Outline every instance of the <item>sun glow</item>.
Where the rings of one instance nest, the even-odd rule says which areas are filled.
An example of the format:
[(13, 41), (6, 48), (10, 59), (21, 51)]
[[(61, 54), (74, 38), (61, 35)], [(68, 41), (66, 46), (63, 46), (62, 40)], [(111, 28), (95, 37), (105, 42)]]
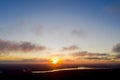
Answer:
[(53, 58), (52, 61), (53, 64), (57, 64), (58, 63), (58, 59), (57, 58)]

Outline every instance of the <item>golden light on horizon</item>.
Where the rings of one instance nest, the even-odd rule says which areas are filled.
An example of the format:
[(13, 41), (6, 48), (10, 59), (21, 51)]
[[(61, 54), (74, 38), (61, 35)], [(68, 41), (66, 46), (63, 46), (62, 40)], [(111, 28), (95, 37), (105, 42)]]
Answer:
[(52, 61), (53, 64), (57, 64), (58, 62), (58, 58), (53, 58)]

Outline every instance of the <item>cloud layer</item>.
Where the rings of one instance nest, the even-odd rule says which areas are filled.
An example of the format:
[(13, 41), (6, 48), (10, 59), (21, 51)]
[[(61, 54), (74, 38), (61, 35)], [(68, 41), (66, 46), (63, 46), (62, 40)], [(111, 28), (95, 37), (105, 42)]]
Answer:
[[(11, 52), (16, 52), (14, 53), (21, 51), (25, 53), (28, 53), (34, 51), (45, 51), (46, 49), (46, 47), (44, 46), (36, 45), (29, 42), (17, 42), (9, 41), (1, 39), (0, 40), (0, 54), (4, 54), (5, 52), (5, 54)], [(72, 45), (70, 46), (64, 47), (63, 46), (62, 51), (71, 51), (69, 56), (71, 56), (77, 59), (82, 59), (97, 60), (111, 60), (113, 59), (109, 56), (112, 56), (108, 53), (96, 53), (85, 51), (80, 51), (80, 47), (76, 45)], [(113, 48), (112, 51), (115, 52), (115, 56), (114, 59), (120, 59), (120, 43), (116, 44)], [(57, 56), (66, 56), (62, 54), (52, 55), (54, 54), (52, 54), (50, 55)]]
[(0, 53), (4, 53), (12, 51), (17, 51), (30, 52), (34, 50), (39, 51), (45, 50), (47, 48), (43, 46), (38, 46), (33, 44), (29, 42), (23, 42), (15, 43), (17, 42), (8, 41), (0, 39)]
[(92, 53), (85, 51), (79, 51), (77, 52), (71, 53), (72, 56), (79, 58), (85, 59), (89, 59), (102, 60), (110, 60), (109, 55), (110, 54), (104, 53)]

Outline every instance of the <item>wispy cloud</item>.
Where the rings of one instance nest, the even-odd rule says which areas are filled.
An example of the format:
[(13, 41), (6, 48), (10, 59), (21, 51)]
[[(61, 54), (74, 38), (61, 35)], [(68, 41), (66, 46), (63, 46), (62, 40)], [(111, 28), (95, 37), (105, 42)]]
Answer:
[(79, 50), (80, 48), (76, 45), (70, 45), (72, 46), (64, 47), (63, 46), (62, 51), (70, 51)]
[(25, 27), (28, 23), (26, 21), (22, 20), (23, 21), (19, 21), (17, 25), (17, 26), (21, 27)]
[(72, 35), (73, 35), (83, 38), (87, 36), (87, 32), (85, 30), (81, 29), (74, 29), (73, 31), (72, 29), (72, 33), (71, 31)]
[(33, 30), (34, 34), (38, 36), (42, 34), (43, 28), (43, 26), (41, 25), (39, 25), (33, 28)]
[(119, 16), (120, 18), (120, 2), (116, 3), (110, 4), (107, 6), (106, 5), (105, 11), (113, 15)]

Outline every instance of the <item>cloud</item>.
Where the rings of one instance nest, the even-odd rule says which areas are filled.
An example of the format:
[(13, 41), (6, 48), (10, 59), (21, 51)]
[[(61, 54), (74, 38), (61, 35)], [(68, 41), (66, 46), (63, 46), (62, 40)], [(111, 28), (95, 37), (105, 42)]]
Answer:
[(22, 20), (23, 21), (21, 21), (17, 24), (21, 27), (25, 27), (27, 24), (27, 22)]
[(120, 53), (120, 43), (116, 44), (113, 48), (113, 52), (118, 53)]
[(12, 51), (17, 51), (30, 52), (34, 50), (39, 51), (45, 50), (47, 48), (43, 46), (38, 46), (29, 42), (21, 42), (17, 43), (12, 41), (8, 41), (6, 40), (0, 39), (0, 53), (8, 53)]
[(120, 54), (118, 54), (114, 56), (116, 57), (113, 59), (120, 59)]
[(71, 54), (74, 56), (107, 56), (109, 54), (105, 53), (92, 53), (85, 51), (78, 51), (80, 52), (75, 52)]
[(78, 51), (80, 52), (75, 52), (70, 54), (74, 57), (86, 59), (90, 59), (103, 60), (109, 60), (110, 58), (109, 59), (109, 54), (105, 53), (92, 53), (85, 51)]
[(112, 51), (115, 52), (115, 58), (120, 58), (120, 43), (116, 44), (113, 48)]
[(17, 47), (26, 52), (28, 52), (34, 50), (39, 50), (39, 51), (43, 50), (47, 49), (46, 48), (42, 46), (38, 46), (33, 44), (29, 42), (24, 42), (22, 43)]
[(35, 26), (33, 30), (34, 34), (39, 36), (40, 35), (41, 35), (43, 28), (43, 27), (44, 26), (40, 25), (36, 27)]
[(111, 14), (118, 16), (120, 16), (120, 2), (116, 3), (110, 4), (105, 8), (105, 11)]
[(111, 60), (111, 58), (107, 57), (86, 57), (85, 59), (97, 60)]
[(72, 33), (71, 31), (72, 35), (73, 35), (84, 38), (85, 36), (86, 38), (87, 32), (85, 30), (81, 29), (74, 29), (73, 31), (72, 29)]
[(75, 45), (70, 45), (72, 46), (64, 47), (63, 46), (62, 51), (68, 51), (79, 50), (80, 48), (79, 47)]

